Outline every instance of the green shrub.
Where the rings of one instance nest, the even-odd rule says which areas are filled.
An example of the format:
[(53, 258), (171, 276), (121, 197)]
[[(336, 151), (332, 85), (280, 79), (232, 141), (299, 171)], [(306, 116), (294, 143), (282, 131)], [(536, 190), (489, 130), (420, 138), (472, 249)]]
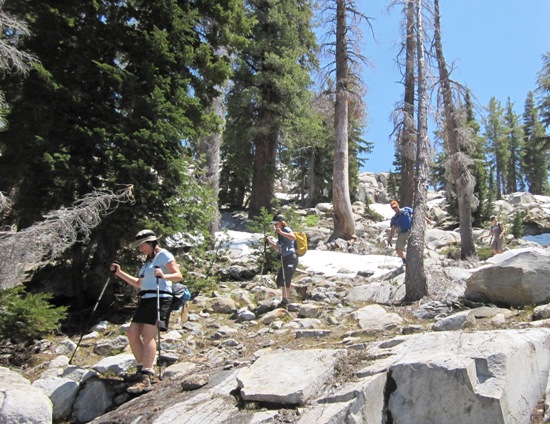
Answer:
[(511, 232), (516, 239), (521, 239), (524, 235), (524, 226), (522, 214), (518, 211), (517, 211), (514, 217), (514, 219), (512, 225)]
[(0, 292), (0, 337), (4, 339), (8, 339), (14, 342), (25, 342), (43, 338), (43, 337), (52, 333), (58, 328), (60, 322), (66, 318), (67, 314), (67, 307), (56, 307), (49, 303), (52, 295), (43, 293), (36, 294), (26, 293), (23, 286), (17, 287)]

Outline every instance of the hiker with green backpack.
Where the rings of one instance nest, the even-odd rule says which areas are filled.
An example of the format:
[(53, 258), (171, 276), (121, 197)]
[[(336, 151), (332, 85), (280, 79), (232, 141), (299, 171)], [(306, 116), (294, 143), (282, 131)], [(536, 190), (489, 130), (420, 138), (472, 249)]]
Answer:
[(273, 241), (270, 236), (265, 236), (266, 242), (281, 254), (281, 266), (278, 271), (277, 278), (277, 286), (282, 288), (282, 296), (281, 307), (287, 307), (290, 291), (293, 286), (291, 281), (298, 265), (298, 256), (296, 252), (296, 235), (288, 225), (282, 215), (278, 214), (273, 217), (272, 223), (278, 238), (277, 242)]

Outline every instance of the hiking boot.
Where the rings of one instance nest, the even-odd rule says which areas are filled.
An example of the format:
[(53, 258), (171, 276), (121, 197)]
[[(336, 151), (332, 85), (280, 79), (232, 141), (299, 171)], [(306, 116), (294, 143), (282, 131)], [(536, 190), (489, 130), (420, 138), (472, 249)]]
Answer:
[(133, 385), (127, 388), (127, 392), (131, 394), (141, 394), (146, 393), (152, 390), (150, 374), (146, 373), (141, 373), (141, 376), (138, 382), (137, 382)]
[(283, 298), (279, 306), (281, 308), (286, 309), (288, 305), (289, 302), (287, 298)]
[(402, 258), (403, 266), (406, 265), (406, 259), (404, 258)]

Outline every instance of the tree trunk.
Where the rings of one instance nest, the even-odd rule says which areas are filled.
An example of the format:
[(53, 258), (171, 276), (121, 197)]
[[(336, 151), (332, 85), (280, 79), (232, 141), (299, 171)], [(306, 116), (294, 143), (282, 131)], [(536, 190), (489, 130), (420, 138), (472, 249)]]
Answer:
[(333, 170), (333, 196), (334, 218), (334, 230), (330, 240), (338, 238), (349, 239), (355, 233), (355, 229), (349, 192), (348, 133), (349, 76), (347, 43), (346, 0), (337, 0), (336, 58), (336, 93), (335, 116), (335, 150)]
[[(220, 155), (223, 131), (225, 124), (225, 118), (224, 96), (221, 94), (213, 100), (211, 108), (214, 113), (222, 122), (218, 132), (209, 135), (201, 139), (197, 146), (197, 152), (203, 172), (202, 177), (204, 183), (210, 185), (212, 192), (212, 203), (215, 211), (219, 210), (217, 202), (220, 185)], [(209, 228), (213, 237), (219, 229), (219, 213), (209, 224)]]
[(403, 117), (403, 130), (399, 142), (400, 146), (401, 170), (400, 197), (399, 201), (402, 206), (412, 206), (413, 202), (414, 184), (414, 170), (416, 151), (416, 145), (417, 137), (414, 122), (415, 70), (414, 61), (415, 63), (414, 16), (414, 2), (407, 2), (406, 17), (406, 40), (405, 44), (406, 52), (405, 81), (405, 85)]
[(262, 207), (270, 211), (274, 190), (274, 179), (276, 168), (277, 136), (277, 129), (270, 124), (274, 121), (273, 115), (264, 109), (259, 114), (259, 125), (262, 129), (257, 135), (254, 143), (255, 147), (254, 166), (249, 211), (249, 219), (260, 216)]
[(315, 149), (311, 149), (311, 151), (308, 160), (308, 165), (307, 172), (305, 178), (305, 197), (303, 203), (304, 207), (313, 207), (315, 202), (316, 194), (316, 184), (315, 161), (316, 157), (315, 154)]
[(405, 281), (406, 289), (405, 301), (416, 301), (428, 294), (427, 282), (424, 264), (425, 227), (426, 205), (428, 187), (429, 161), (429, 154), (430, 150), (427, 132), (427, 87), (423, 41), (422, 6), (422, 0), (416, 0), (416, 24), (418, 79), (418, 133), (416, 174), (414, 202), (414, 218), (407, 250), (407, 261)]
[(457, 115), (457, 110), (453, 102), (451, 85), (442, 46), (439, 7), (439, 0), (434, 0), (435, 12), (434, 22), (435, 28), (435, 47), (439, 71), (440, 84), (442, 92), (445, 118), (445, 131), (451, 164), (451, 172), (458, 203), (461, 241), (461, 259), (477, 256), (472, 231), (472, 217), (471, 213), (473, 208), (475, 180), (471, 174), (468, 166), (472, 161), (465, 150), (460, 148), (459, 129), (466, 124), (460, 122)]

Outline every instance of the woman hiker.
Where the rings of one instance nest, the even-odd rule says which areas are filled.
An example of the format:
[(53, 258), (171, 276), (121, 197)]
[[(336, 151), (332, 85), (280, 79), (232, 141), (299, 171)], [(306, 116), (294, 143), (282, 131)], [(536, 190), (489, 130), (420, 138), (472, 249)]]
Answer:
[(298, 258), (296, 254), (295, 242), (296, 238), (295, 234), (285, 221), (282, 215), (278, 214), (273, 217), (274, 228), (279, 240), (275, 243), (270, 237), (266, 236), (265, 239), (271, 247), (280, 252), (281, 256), (281, 266), (278, 271), (277, 278), (277, 286), (282, 288), (282, 297), (281, 306), (285, 308), (287, 307), (290, 291), (292, 287), (291, 281), (298, 264)]
[(491, 226), (488, 234), (480, 237), (480, 240), (488, 237), (493, 235), (491, 246), (493, 255), (498, 254), (503, 252), (504, 238), (505, 230), (503, 224), (498, 222), (496, 216), (491, 216), (490, 218)]
[[(151, 378), (154, 374), (153, 366), (157, 348), (156, 338), (159, 330), (158, 325), (165, 330), (167, 323), (169, 307), (172, 301), (172, 295), (164, 292), (171, 292), (172, 283), (183, 279), (178, 265), (173, 255), (168, 251), (159, 246), (158, 239), (152, 230), (142, 230), (136, 234), (133, 247), (138, 249), (141, 254), (145, 256), (145, 260), (139, 272), (138, 277), (134, 277), (123, 271), (117, 263), (111, 264), (111, 270), (115, 275), (131, 285), (140, 289), (140, 298), (137, 310), (128, 330), (128, 337), (130, 346), (137, 363), (137, 373), (129, 376), (125, 380), (135, 382), (126, 390), (132, 394), (141, 394), (151, 390)], [(157, 279), (158, 277), (160, 304), (160, 322), (157, 326)]]

